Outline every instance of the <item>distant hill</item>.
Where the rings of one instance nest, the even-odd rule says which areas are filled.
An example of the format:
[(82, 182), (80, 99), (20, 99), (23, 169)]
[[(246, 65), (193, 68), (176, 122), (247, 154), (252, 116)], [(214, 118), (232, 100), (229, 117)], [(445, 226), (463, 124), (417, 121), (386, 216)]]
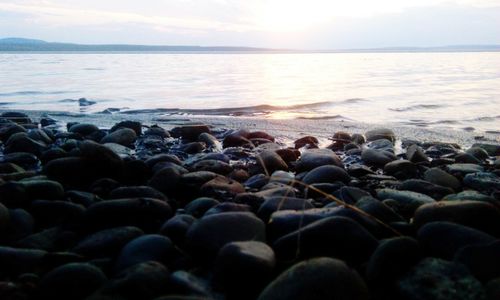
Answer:
[(373, 52), (377, 53), (406, 52), (479, 52), (500, 51), (500, 45), (457, 45), (437, 47), (398, 47), (355, 49), (321, 50), (303, 50), (275, 49), (248, 47), (220, 46), (210, 47), (182, 45), (178, 46), (159, 45), (161, 46), (145, 45), (115, 44), (79, 44), (69, 43), (47, 42), (42, 40), (19, 38), (18, 37), (0, 39), (0, 52), (20, 52), (24, 51), (37, 52), (76, 52), (80, 51), (95, 52), (139, 52), (143, 51), (148, 52), (174, 51), (191, 52), (229, 51), (242, 52), (287, 52), (310, 53), (322, 52), (333, 53), (341, 53), (345, 52), (354, 53), (368, 53)]

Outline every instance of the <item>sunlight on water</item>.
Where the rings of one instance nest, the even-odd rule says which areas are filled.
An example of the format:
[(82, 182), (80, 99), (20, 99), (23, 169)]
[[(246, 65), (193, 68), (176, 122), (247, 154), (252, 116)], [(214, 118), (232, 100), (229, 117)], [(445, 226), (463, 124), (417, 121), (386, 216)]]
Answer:
[[(497, 131), (500, 126), (500, 53), (347, 53), (313, 54), (242, 54), (232, 53), (194, 54), (168, 53), (114, 54), (90, 53), (54, 54), (0, 54), (0, 108), (11, 109), (60, 110), (74, 112), (99, 112), (108, 108), (135, 109), (180, 108), (192, 113), (205, 114), (204, 110), (211, 109), (209, 114), (236, 115), (262, 115), (273, 118), (344, 118), (373, 123), (392, 122), (420, 126), (438, 126), (443, 125), (460, 128), (467, 126)], [(83, 97), (95, 101), (95, 105), (80, 107), (76, 100)], [(240, 108), (233, 110), (217, 110), (225, 108)]]

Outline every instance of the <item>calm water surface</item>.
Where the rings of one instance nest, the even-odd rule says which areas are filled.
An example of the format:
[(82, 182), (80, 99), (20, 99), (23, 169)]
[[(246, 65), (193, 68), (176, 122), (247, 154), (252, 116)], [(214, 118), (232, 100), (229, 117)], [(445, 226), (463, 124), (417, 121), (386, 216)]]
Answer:
[[(270, 118), (325, 118), (348, 119), (372, 123), (396, 122), (400, 124), (435, 127), (442, 126), (461, 128), (472, 127), (483, 130), (500, 130), (500, 53), (315, 53), (311, 54), (165, 53), (116, 54), (106, 53), (39, 54), (31, 53), (0, 53), (0, 109), (54, 110), (72, 112), (100, 112), (110, 108), (114, 111), (149, 110), (171, 114), (231, 115), (236, 116), (257, 115)], [(78, 98), (84, 98), (96, 104), (81, 107)]]

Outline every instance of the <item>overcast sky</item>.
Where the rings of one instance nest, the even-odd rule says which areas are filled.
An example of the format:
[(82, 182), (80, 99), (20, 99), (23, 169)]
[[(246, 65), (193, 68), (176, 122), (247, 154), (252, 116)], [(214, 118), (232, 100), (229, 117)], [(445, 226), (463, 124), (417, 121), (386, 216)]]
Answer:
[(146, 0), (0, 0), (0, 37), (25, 37), (56, 41), (82, 43), (108, 43), (186, 45), (220, 45), (315, 49), (387, 47), (392, 46), (429, 46), (479, 44), (500, 44), (500, 0)]

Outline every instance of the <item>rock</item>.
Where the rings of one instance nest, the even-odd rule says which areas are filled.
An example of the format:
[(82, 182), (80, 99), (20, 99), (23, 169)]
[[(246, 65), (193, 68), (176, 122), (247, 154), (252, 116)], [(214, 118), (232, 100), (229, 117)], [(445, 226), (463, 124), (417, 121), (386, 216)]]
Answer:
[(118, 272), (137, 264), (149, 261), (156, 261), (166, 265), (172, 258), (175, 253), (174, 245), (169, 238), (161, 235), (153, 234), (149, 234), (147, 235), (143, 235), (128, 242), (122, 249), (116, 259), (114, 270)]
[(336, 166), (330, 165), (321, 166), (313, 169), (314, 170), (309, 171), (302, 181), (306, 184), (325, 183), (334, 183), (338, 181), (345, 183), (348, 183), (351, 179), (348, 173), (342, 168)]
[(452, 174), (456, 174), (465, 175), (471, 173), (482, 172), (485, 170), (482, 166), (474, 164), (468, 163), (454, 163), (456, 164), (447, 165), (446, 168), (448, 172)]
[(177, 138), (181, 138), (185, 140), (192, 141), (196, 141), (200, 135), (200, 134), (205, 133), (210, 133), (210, 128), (206, 125), (183, 125), (185, 126), (177, 127), (173, 128), (171, 131), (172, 136)]
[(209, 148), (220, 151), (221, 149), (222, 151), (222, 145), (217, 139), (217, 138), (212, 135), (208, 133), (201, 133), (198, 138), (198, 141), (205, 143), (207, 146)]
[(47, 252), (42, 250), (28, 249), (23, 249), (0, 246), (0, 263), (2, 266), (2, 274), (11, 275), (20, 275), (20, 274), (33, 272), (41, 267)]
[(460, 264), (455, 263), (435, 258), (425, 258), (417, 265), (403, 278), (399, 281), (400, 299), (416, 300), (427, 299), (454, 300), (484, 299), (484, 292), (480, 282), (470, 275), (466, 267)]
[(367, 266), (366, 275), (367, 281), (371, 288), (380, 298), (397, 299), (397, 295), (394, 295), (394, 287), (399, 279), (409, 271), (422, 257), (421, 251), (417, 241), (412, 238), (403, 236), (384, 240), (383, 239), (371, 257)]
[(26, 194), (28, 198), (33, 199), (56, 200), (63, 199), (64, 195), (64, 189), (62, 185), (57, 181), (45, 180), (29, 180), (25, 181), (21, 181), (20, 183), (24, 188)]
[(465, 201), (444, 201), (422, 205), (416, 210), (413, 222), (415, 226), (420, 227), (427, 223), (437, 221), (444, 221), (451, 222), (474, 228), (498, 237), (500, 236), (500, 210), (492, 204), (484, 202), (463, 200)]
[(388, 151), (394, 153), (394, 144), (390, 141), (386, 139), (378, 139), (376, 140), (375, 140), (363, 145), (363, 149), (367, 149), (380, 150)]
[(358, 264), (367, 261), (370, 256), (378, 245), (378, 240), (364, 228), (356, 222), (351, 219), (344, 217), (330, 217), (314, 222), (296, 231), (277, 239), (273, 246), (279, 261), (292, 261), (299, 258), (306, 258), (323, 256), (339, 258), (349, 263)]
[(328, 165), (332, 165), (343, 168), (343, 164), (341, 160), (333, 151), (325, 149), (313, 149), (303, 152), (296, 165), (296, 169), (297, 173), (308, 171), (321, 166)]
[(65, 201), (43, 200), (37, 200), (32, 202), (30, 210), (36, 221), (38, 226), (49, 226), (64, 225), (69, 226), (77, 224), (81, 221), (86, 208), (81, 205)]
[(500, 278), (496, 278), (496, 279), (491, 280), (485, 285), (486, 295), (487, 293), (486, 300), (495, 300), (500, 298)]
[(500, 156), (500, 145), (496, 144), (492, 144), (476, 143), (477, 144), (473, 144), (472, 147), (476, 147), (484, 149), (490, 156)]
[(233, 297), (240, 299), (244, 298), (249, 299), (255, 299), (255, 297), (269, 281), (272, 277), (276, 262), (273, 250), (265, 243), (254, 241), (248, 241), (244, 242), (233, 242), (226, 245), (219, 251), (215, 264), (214, 271), (214, 285), (219, 287)]
[(429, 158), (427, 156), (419, 146), (415, 144), (413, 144), (407, 148), (406, 152), (406, 156), (408, 160), (414, 163), (422, 163), (429, 162)]
[(81, 240), (72, 250), (75, 253), (88, 257), (101, 257), (114, 256), (126, 244), (130, 241), (142, 235), (143, 231), (136, 227), (128, 226), (121, 227), (116, 227), (100, 231), (90, 235)]
[(88, 229), (104, 229), (119, 226), (136, 226), (146, 232), (158, 230), (165, 221), (172, 216), (172, 210), (166, 202), (160, 200), (147, 198), (133, 198), (127, 199), (110, 200), (96, 203), (90, 206), (85, 213), (84, 218)]
[(401, 191), (390, 189), (384, 188), (386, 189), (377, 189), (376, 192), (379, 199), (383, 200), (387, 199), (391, 199), (395, 201), (397, 205), (396, 210), (401, 213), (405, 217), (411, 217), (417, 208), (427, 203), (433, 203), (436, 201), (430, 197), (426, 195), (410, 191)]
[(265, 150), (257, 155), (256, 159), (257, 163), (264, 171), (267, 175), (269, 175), (278, 170), (288, 171), (288, 167), (286, 163), (277, 153), (273, 151)]
[(438, 168), (432, 168), (427, 170), (424, 174), (424, 178), (425, 180), (438, 185), (451, 188), (455, 191), (459, 191), (461, 188), (461, 184), (459, 180), (454, 176), (445, 171), (442, 170)]
[(99, 131), (99, 128), (96, 126), (92, 124), (75, 124), (68, 128), (68, 132), (77, 133), (83, 136), (87, 136), (97, 131)]
[(192, 215), (184, 214), (178, 214), (173, 217), (165, 222), (162, 226), (160, 230), (160, 234), (164, 235), (170, 238), (175, 244), (179, 246), (183, 246), (187, 232), (191, 226), (196, 220)]
[(85, 263), (69, 263), (56, 268), (45, 275), (41, 280), (39, 284), (39, 296), (42, 299), (84, 299), (104, 284), (107, 279), (104, 273), (98, 268), (92, 265)]
[(215, 258), (219, 250), (227, 244), (231, 242), (242, 241), (265, 241), (265, 226), (263, 222), (252, 214), (239, 212), (231, 212), (229, 213), (217, 214), (204, 217), (190, 227), (187, 233), (186, 240), (188, 247), (196, 258), (202, 261), (208, 262)]
[(236, 181), (222, 176), (218, 176), (213, 179), (209, 181), (202, 185), (200, 191), (202, 195), (211, 197), (212, 196), (216, 198), (224, 198), (229, 197), (231, 198), (240, 193), (246, 192), (243, 185)]
[(212, 299), (210, 289), (207, 282), (191, 273), (189, 273), (183, 270), (179, 270), (172, 273), (170, 277), (171, 290), (173, 294), (188, 295), (188, 299)]
[(393, 131), (389, 129), (384, 128), (381, 128), (377, 129), (371, 130), (365, 133), (366, 139), (368, 141), (374, 141), (380, 139), (386, 139), (392, 142), (395, 142), (396, 138), (396, 137)]
[(0, 116), (1, 119), (5, 119), (18, 124), (31, 124), (32, 122), (30, 118), (25, 113), (17, 112), (3, 112)]
[(96, 103), (97, 102), (88, 100), (85, 98), (82, 98), (78, 99), (79, 106), (82, 107), (90, 106), (96, 104)]
[(465, 163), (476, 164), (480, 164), (481, 162), (481, 161), (472, 155), (468, 153), (461, 153), (455, 156), (455, 162), (458, 163)]
[(135, 132), (136, 136), (140, 136), (142, 133), (142, 125), (140, 122), (127, 120), (128, 121), (123, 121), (116, 124), (111, 128), (110, 132), (114, 132), (122, 128), (127, 128), (131, 129)]
[(162, 169), (155, 173), (148, 183), (152, 187), (166, 195), (171, 195), (176, 192), (178, 192), (177, 188), (178, 188), (183, 172), (177, 168), (171, 167), (167, 167)]
[(3, 162), (6, 163), (12, 163), (17, 165), (25, 169), (37, 168), (39, 163), (40, 163), (39, 159), (34, 155), (30, 153), (22, 152), (15, 152), (17, 153), (4, 154), (3, 158)]
[(169, 162), (178, 165), (182, 165), (182, 163), (180, 159), (176, 156), (171, 154), (158, 154), (149, 158), (145, 161), (146, 165), (151, 168), (155, 165), (160, 162)]
[(0, 204), (0, 233), (4, 232), (4, 230), (8, 227), (10, 219), (10, 215), (9, 211), (7, 207), (1, 203)]
[(260, 207), (257, 214), (266, 224), (268, 222), (271, 215), (273, 212), (281, 210), (304, 210), (309, 209), (314, 207), (311, 202), (305, 199), (290, 197), (271, 197), (264, 201), (264, 202)]
[(167, 201), (168, 199), (164, 194), (153, 188), (148, 186), (127, 186), (125, 187), (119, 187), (111, 191), (109, 195), (109, 199), (123, 199), (128, 197), (133, 198), (139, 197), (146, 198), (150, 198), (162, 200)]
[(137, 137), (136, 133), (134, 130), (127, 128), (123, 128), (111, 132), (99, 141), (103, 144), (108, 143), (114, 143), (119, 144), (125, 146), (130, 146), (136, 141)]
[(169, 288), (168, 282), (170, 281), (170, 275), (166, 267), (157, 262), (150, 261), (135, 265), (125, 270), (107, 282), (103, 287), (86, 299), (91, 300), (131, 299), (151, 299), (167, 293)]
[(246, 132), (235, 132), (225, 137), (223, 141), (223, 148), (236, 147), (253, 148), (254, 146), (252, 142), (246, 137), (250, 133)]
[(251, 177), (244, 182), (244, 186), (251, 189), (259, 189), (266, 185), (269, 181), (270, 177), (263, 174), (256, 174)]
[(393, 153), (389, 151), (383, 150), (369, 149), (369, 148), (363, 150), (361, 156), (362, 159), (366, 164), (375, 166), (382, 167), (391, 162), (397, 159), (397, 158)]
[(253, 210), (252, 209), (249, 205), (230, 202), (225, 202), (216, 205), (205, 212), (204, 216), (208, 216), (210, 215), (223, 213), (232, 212), (250, 212)]
[(364, 196), (355, 203), (356, 207), (367, 213), (372, 216), (375, 217), (385, 223), (398, 222), (404, 221), (404, 219), (388, 206), (382, 202), (370, 196)]
[(469, 227), (449, 222), (440, 221), (438, 222), (430, 222), (421, 227), (418, 232), (417, 237), (420, 244), (429, 255), (446, 259), (451, 260), (460, 248), (471, 245), (478, 245), (490, 243), (496, 240), (494, 237), (483, 232)]
[(35, 226), (35, 221), (30, 213), (23, 209), (9, 209), (9, 221), (5, 229), (0, 236), (0, 242), (5, 240), (10, 241), (16, 241), (28, 236), (33, 233)]
[(413, 163), (407, 160), (396, 160), (385, 164), (384, 168), (384, 172), (389, 175), (393, 176), (401, 180), (402, 179), (408, 179), (413, 178), (417, 176), (418, 172), (417, 166)]
[(189, 143), (183, 144), (179, 146), (179, 150), (185, 153), (190, 154), (195, 154), (203, 152), (205, 149), (205, 144), (200, 142), (193, 142)]
[(318, 139), (312, 136), (307, 136), (300, 138), (295, 141), (294, 142), (295, 149), (299, 149), (305, 147), (309, 148), (309, 149), (313, 148), (317, 148), (319, 143)]
[(215, 173), (222, 175), (226, 175), (230, 173), (233, 169), (229, 164), (223, 161), (211, 159), (204, 159), (193, 164), (192, 168), (190, 168), (194, 171), (207, 171)]
[(465, 185), (474, 189), (482, 191), (491, 190), (500, 190), (500, 177), (492, 173), (482, 172), (475, 173), (470, 173), (465, 176), (463, 182)]
[(467, 266), (467, 267), (475, 277), (483, 282), (497, 278), (500, 278), (500, 254), (500, 239), (492, 243), (483, 245), (473, 245), (464, 247), (457, 252), (453, 261), (459, 262)]
[(472, 190), (468, 190), (455, 194), (450, 194), (443, 198), (443, 200), (450, 201), (456, 201), (469, 200), (476, 201), (495, 202), (494, 198), (476, 191)]
[(355, 270), (351, 269), (341, 260), (329, 258), (316, 258), (310, 260), (304, 261), (297, 264), (286, 270), (265, 288), (258, 298), (260, 300), (277, 300), (284, 299), (288, 300), (303, 299), (315, 300), (332, 299), (353, 299), (362, 300), (369, 299), (369, 295), (367, 287), (362, 279)]
[(446, 187), (441, 186), (424, 180), (416, 179), (410, 179), (402, 182), (402, 183), (399, 187), (400, 190), (404, 190), (411, 191), (419, 193), (424, 194), (434, 199), (439, 200), (443, 199), (447, 195), (455, 193), (452, 188)]
[(15, 123), (10, 123), (4, 124), (0, 123), (0, 141), (6, 142), (11, 136), (17, 133), (25, 133), (27, 132), (25, 128)]
[(186, 213), (198, 218), (202, 217), (205, 213), (207, 211), (211, 208), (219, 204), (220, 202), (212, 198), (205, 197), (201, 197), (194, 200), (187, 204), (184, 208)]
[(42, 152), (42, 151), (46, 149), (47, 145), (45, 143), (37, 141), (32, 139), (24, 132), (19, 132), (21, 133), (16, 133), (12, 135), (8, 139), (5, 144), (4, 153), (9, 154), (9, 153), (22, 152), (30, 153), (39, 156)]

